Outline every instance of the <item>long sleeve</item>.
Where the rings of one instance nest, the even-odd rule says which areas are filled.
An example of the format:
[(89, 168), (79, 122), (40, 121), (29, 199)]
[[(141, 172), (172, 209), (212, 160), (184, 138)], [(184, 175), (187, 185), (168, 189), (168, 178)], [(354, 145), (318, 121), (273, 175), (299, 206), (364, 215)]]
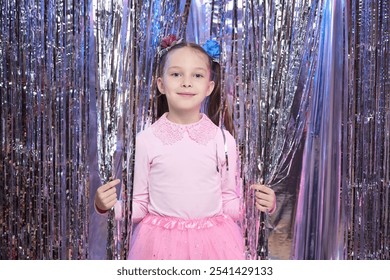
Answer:
[[(222, 194), (223, 212), (231, 217), (234, 221), (241, 220), (242, 216), (240, 200), (240, 183), (239, 176), (237, 176), (237, 149), (235, 140), (229, 132), (225, 131), (225, 135), (226, 139), (228, 156), (228, 164), (222, 165)], [(225, 156), (225, 150), (224, 153)]]
[[(133, 189), (132, 216), (133, 222), (137, 223), (143, 219), (148, 212), (149, 198), (148, 173), (149, 175), (149, 162), (147, 153), (146, 142), (143, 136), (137, 135), (136, 141), (135, 156), (134, 178)], [(122, 212), (122, 201), (118, 200), (114, 206), (115, 219), (119, 220), (123, 219)], [(108, 211), (102, 212), (98, 211), (95, 203), (94, 205), (96, 213), (102, 216), (108, 217)]]
[(132, 220), (136, 223), (142, 220), (148, 212), (149, 198), (149, 190), (148, 177), (150, 169), (150, 165), (148, 156), (147, 151), (147, 141), (144, 136), (142, 132), (136, 136), (135, 160), (134, 175), (133, 193), (132, 212)]

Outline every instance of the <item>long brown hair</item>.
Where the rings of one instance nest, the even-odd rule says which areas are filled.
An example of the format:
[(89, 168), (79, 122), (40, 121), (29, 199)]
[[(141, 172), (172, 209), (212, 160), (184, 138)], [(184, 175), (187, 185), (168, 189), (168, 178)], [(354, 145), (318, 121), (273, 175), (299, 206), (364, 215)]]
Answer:
[[(215, 125), (219, 126), (221, 115), (222, 114), (224, 126), (230, 133), (234, 135), (234, 127), (231, 115), (226, 104), (226, 99), (223, 105), (221, 102), (221, 75), (220, 64), (212, 59), (200, 45), (194, 43), (182, 42), (173, 46), (167, 51), (161, 55), (157, 69), (157, 77), (162, 77), (163, 75), (165, 65), (169, 54), (174, 50), (179, 49), (185, 47), (189, 47), (193, 49), (198, 51), (203, 54), (208, 58), (208, 65), (210, 68), (211, 75), (210, 79), (214, 82), (214, 88), (211, 94), (206, 98), (204, 106), (205, 111), (208, 117), (212, 120)], [(156, 85), (157, 101), (157, 118), (159, 118), (165, 113), (169, 111), (168, 103), (165, 95), (160, 92)]]

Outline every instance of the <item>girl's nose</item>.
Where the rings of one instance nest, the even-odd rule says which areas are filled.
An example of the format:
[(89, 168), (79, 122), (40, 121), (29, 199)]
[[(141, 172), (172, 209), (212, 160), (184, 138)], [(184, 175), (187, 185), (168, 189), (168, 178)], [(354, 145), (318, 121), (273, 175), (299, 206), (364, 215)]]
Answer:
[(182, 87), (186, 88), (191, 87), (192, 87), (192, 84), (189, 78), (184, 78), (183, 80)]
[(191, 83), (183, 83), (182, 87), (183, 86), (185, 88), (187, 88), (192, 87)]

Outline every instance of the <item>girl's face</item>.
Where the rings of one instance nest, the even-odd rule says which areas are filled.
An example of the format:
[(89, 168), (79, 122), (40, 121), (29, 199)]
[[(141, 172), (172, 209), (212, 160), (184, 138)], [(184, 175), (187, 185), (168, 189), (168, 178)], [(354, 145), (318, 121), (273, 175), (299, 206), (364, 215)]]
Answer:
[(196, 50), (189, 47), (185, 47), (172, 51), (166, 55), (168, 55), (166, 63), (163, 71), (163, 75), (157, 79), (157, 85), (160, 92), (166, 95), (170, 113), (180, 114), (193, 113), (199, 113), (201, 105), (204, 99), (211, 94), (214, 88), (214, 82), (210, 80), (210, 68), (208, 64), (208, 57), (204, 54)]

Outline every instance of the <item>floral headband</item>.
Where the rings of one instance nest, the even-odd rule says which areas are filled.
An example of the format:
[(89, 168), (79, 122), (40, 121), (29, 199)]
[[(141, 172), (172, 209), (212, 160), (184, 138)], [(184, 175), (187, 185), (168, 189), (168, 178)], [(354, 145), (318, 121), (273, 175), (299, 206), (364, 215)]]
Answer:
[(219, 44), (216, 40), (212, 39), (208, 39), (202, 46), (202, 47), (206, 52), (212, 59), (215, 62), (219, 62), (220, 55), (221, 51), (221, 48)]
[(158, 50), (158, 54), (160, 57), (170, 50), (169, 49), (183, 41), (182, 39), (177, 39), (175, 35), (171, 34), (162, 39)]
[[(219, 62), (220, 55), (221, 49), (219, 44), (216, 40), (208, 39), (202, 46), (206, 53), (211, 57), (214, 62)], [(177, 39), (175, 35), (171, 34), (163, 38), (160, 45), (158, 52), (158, 53), (160, 57), (164, 54), (169, 51), (169, 49), (183, 41), (183, 39)]]

